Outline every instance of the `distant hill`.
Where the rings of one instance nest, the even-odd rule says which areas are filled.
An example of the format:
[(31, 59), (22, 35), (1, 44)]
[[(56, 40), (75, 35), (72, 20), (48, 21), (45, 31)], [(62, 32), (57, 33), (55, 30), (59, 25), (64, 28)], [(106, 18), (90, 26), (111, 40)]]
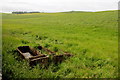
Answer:
[(90, 12), (88, 11), (69, 11), (65, 12), (61, 12), (64, 13), (81, 13)]

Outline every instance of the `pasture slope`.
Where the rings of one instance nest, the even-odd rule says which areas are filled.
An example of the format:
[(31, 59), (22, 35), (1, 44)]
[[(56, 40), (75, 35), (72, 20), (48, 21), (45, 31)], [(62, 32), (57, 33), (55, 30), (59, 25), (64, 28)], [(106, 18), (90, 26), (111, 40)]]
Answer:
[[(3, 23), (2, 27), (3, 39), (2, 46), (3, 44), (3, 49), (2, 53), (3, 57), (3, 78), (11, 79), (20, 78), (117, 78), (118, 76), (118, 23), (117, 25), (118, 16), (117, 11), (105, 11), (101, 12), (85, 12), (53, 13), (44, 13), (22, 14), (7, 14), (3, 13)], [(49, 69), (40, 68), (39, 65), (38, 65), (33, 68), (29, 67), (28, 63), (20, 58), (15, 51), (18, 46), (24, 46), (27, 45), (34, 47), (38, 45), (41, 45), (50, 49), (51, 50), (63, 50), (71, 53), (75, 56), (71, 58), (66, 60), (60, 64), (58, 65), (51, 64), (48, 68)]]

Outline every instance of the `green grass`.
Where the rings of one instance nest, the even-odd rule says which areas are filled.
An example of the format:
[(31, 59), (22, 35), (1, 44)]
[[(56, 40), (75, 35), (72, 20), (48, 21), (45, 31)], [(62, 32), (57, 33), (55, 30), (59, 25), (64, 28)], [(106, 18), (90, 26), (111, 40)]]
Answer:
[[(118, 76), (118, 36), (117, 11), (108, 11), (104, 12), (85, 12), (81, 13), (77, 12), (67, 13), (45, 13), (27, 14), (23, 14), (19, 15), (15, 14), (3, 14), (3, 67), (3, 77), (10, 78), (117, 78)], [(60, 64), (56, 66), (53, 64), (50, 65), (48, 69), (40, 69), (38, 64), (35, 68), (31, 69), (31, 67), (29, 67), (27, 62), (23, 60), (19, 60), (19, 57), (16, 52), (13, 51), (19, 46), (25, 46), (23, 45), (28, 45), (33, 47), (37, 45), (47, 46), (50, 50), (55, 50), (56, 47), (59, 50), (63, 50), (71, 53), (75, 56), (71, 58), (66, 60)]]

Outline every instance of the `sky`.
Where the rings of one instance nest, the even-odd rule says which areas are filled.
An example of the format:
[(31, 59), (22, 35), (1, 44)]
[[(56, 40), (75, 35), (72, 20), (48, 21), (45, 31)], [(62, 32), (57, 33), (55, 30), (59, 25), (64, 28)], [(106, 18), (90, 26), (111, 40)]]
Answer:
[(21, 11), (29, 11), (27, 12), (32, 11), (47, 12), (57, 12), (72, 11), (100, 11), (113, 10), (117, 10), (118, 8), (118, 3), (120, 0), (2, 0), (0, 4), (0, 12), (6, 12)]

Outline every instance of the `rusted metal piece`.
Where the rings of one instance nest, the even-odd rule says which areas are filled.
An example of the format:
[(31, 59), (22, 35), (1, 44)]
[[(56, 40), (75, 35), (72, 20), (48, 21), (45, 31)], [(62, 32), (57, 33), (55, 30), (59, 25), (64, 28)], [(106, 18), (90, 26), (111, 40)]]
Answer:
[(49, 55), (52, 55), (50, 54), (55, 55), (55, 52), (41, 46), (38, 46), (39, 51), (40, 50), (44, 49), (43, 50), (47, 51)]
[(41, 57), (33, 59), (30, 61), (30, 65), (35, 65), (39, 63), (40, 64), (44, 65), (44, 66), (48, 65), (49, 59), (49, 57), (47, 56), (45, 57)]
[[(60, 63), (64, 60), (65, 60), (66, 57), (70, 57), (74, 55), (71, 54), (66, 52), (63, 53), (65, 54), (56, 55), (56, 52), (50, 50), (41, 46), (36, 47), (40, 50), (40, 51), (37, 50), (28, 46), (21, 46), (17, 48), (18, 52), (22, 55), (24, 59), (28, 60), (30, 63), (30, 65), (33, 65), (38, 63), (46, 65), (49, 64), (50, 60), (51, 61), (55, 63)], [(43, 50), (47, 52), (47, 54), (44, 54), (40, 53), (41, 50)], [(51, 56), (53, 57), (50, 57)]]
[(29, 58), (30, 60), (39, 58), (40, 57), (46, 57), (46, 55), (44, 54), (40, 54), (42, 55), (33, 56)]

